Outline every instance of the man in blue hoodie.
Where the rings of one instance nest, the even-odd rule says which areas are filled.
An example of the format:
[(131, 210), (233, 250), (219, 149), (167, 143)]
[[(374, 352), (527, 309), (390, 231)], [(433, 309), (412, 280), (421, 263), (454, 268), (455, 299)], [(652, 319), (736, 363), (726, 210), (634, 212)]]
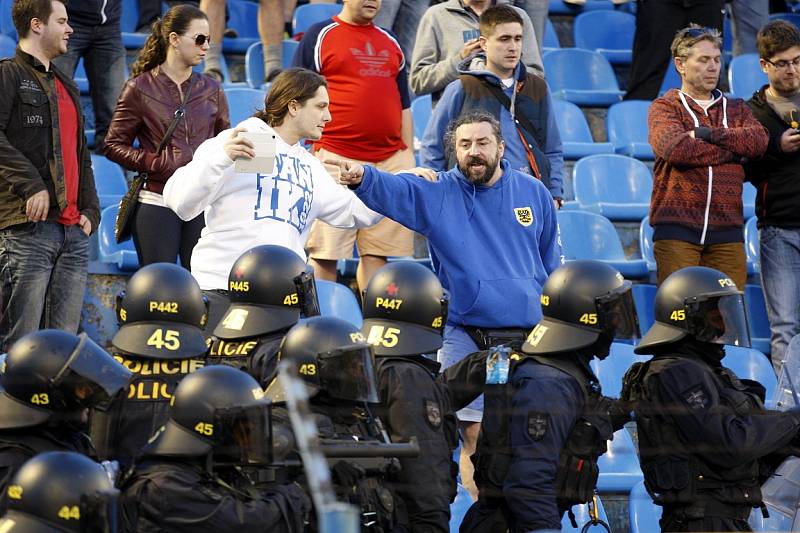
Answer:
[(541, 180), (550, 191), (559, 208), (563, 197), (562, 177), (564, 164), (562, 144), (552, 109), (550, 92), (544, 80), (532, 73), (528, 73), (522, 61), (523, 22), (518, 12), (508, 5), (497, 5), (486, 10), (480, 17), (480, 53), (464, 60), (459, 66), (459, 78), (447, 86), (428, 123), (422, 142), (420, 161), (422, 166), (439, 170), (451, 168), (454, 162), (453, 155), (446, 152), (442, 137), (452, 120), (475, 109), (485, 110), (500, 120), (502, 135), (506, 142), (505, 156), (512, 168), (529, 174)]
[[(390, 174), (352, 162), (328, 160), (340, 168), (340, 181), (347, 184), (368, 207), (425, 236), (441, 283), (450, 293), (450, 306), (439, 358), (444, 367), (452, 365), (471, 353), (488, 347), (500, 339), (523, 340), (532, 327), (542, 318), (540, 299), (542, 286), (549, 274), (562, 263), (555, 206), (545, 186), (528, 174), (515, 170), (504, 157), (505, 146), (498, 121), (485, 111), (473, 111), (458, 118), (447, 133), (446, 141), (455, 154), (458, 165), (427, 180), (408, 173)], [(459, 413), (463, 438), (461, 468), (465, 486), (474, 488), (469, 455), (474, 451), (484, 404), (481, 398)]]

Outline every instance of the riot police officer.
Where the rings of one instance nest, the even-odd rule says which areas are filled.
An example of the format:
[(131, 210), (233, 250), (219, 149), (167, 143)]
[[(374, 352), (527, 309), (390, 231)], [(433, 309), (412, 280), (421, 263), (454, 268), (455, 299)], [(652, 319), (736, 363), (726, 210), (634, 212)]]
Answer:
[[(366, 446), (388, 444), (389, 438), (379, 418), (372, 414), (370, 405), (379, 403), (372, 350), (360, 330), (348, 322), (334, 317), (314, 317), (296, 324), (286, 335), (279, 350), (279, 360), (289, 360), (309, 390), (311, 409), (315, 416), (325, 455), (339, 443), (345, 446), (358, 442)], [(363, 460), (356, 458), (330, 460), (337, 497), (360, 507), (363, 531), (386, 533), (408, 526), (405, 509), (386, 480), (400, 469), (396, 458)], [(277, 405), (285, 403), (285, 392), (279, 379), (274, 379), (265, 393)], [(285, 411), (276, 409), (274, 417), (288, 427), (288, 416)]]
[(173, 391), (183, 377), (203, 367), (207, 345), (203, 327), (207, 318), (207, 306), (205, 298), (197, 283), (188, 271), (174, 264), (156, 263), (141, 268), (130, 279), (126, 287), (117, 297), (117, 312), (120, 328), (112, 338), (113, 356), (135, 375), (126, 394), (119, 398), (107, 412), (92, 414), (92, 436), (101, 458), (117, 459), (124, 468), (130, 465), (134, 456), (156, 430), (166, 422)]
[(447, 392), (437, 379), (441, 365), (435, 361), (436, 352), (442, 345), (443, 325), (446, 321), (448, 298), (435, 274), (417, 262), (392, 262), (380, 269), (372, 278), (364, 294), (363, 303), (364, 324), (362, 329), (375, 354), (380, 406), (377, 411), (393, 442), (406, 442), (416, 436), (420, 449), (420, 457), (400, 459), (402, 470), (392, 478), (393, 484), (406, 506), (412, 530), (418, 532), (449, 532), (449, 506), (455, 494), (455, 464), (452, 460), (452, 451), (457, 445), (457, 423), (449, 405)]
[(285, 333), (303, 316), (318, 314), (318, 306), (312, 269), (292, 250), (277, 245), (263, 245), (250, 249), (237, 259), (230, 271), (228, 285), (229, 307), (215, 328), (206, 364), (227, 364), (246, 371), (266, 387), (274, 377), (278, 347)]
[(469, 510), (461, 526), (461, 532), (507, 530), (516, 531), (559, 530), (562, 514), (576, 504), (591, 501), (598, 475), (597, 458), (606, 451), (606, 442), (628, 419), (627, 413), (601, 394), (599, 383), (589, 364), (593, 357), (606, 358), (614, 338), (630, 338), (638, 335), (638, 324), (629, 283), (612, 267), (598, 261), (574, 261), (557, 268), (544, 283), (541, 299), (543, 316), (522, 345), (500, 346), (472, 356), (447, 370), (448, 381), (473, 359), (486, 361), (477, 374), (484, 379), (485, 410), (476, 452), (472, 458), (480, 498)]
[(310, 504), (302, 489), (295, 484), (273, 485), (268, 490), (254, 484), (242, 473), (241, 466), (267, 466), (272, 460), (270, 405), (258, 383), (248, 374), (225, 365), (214, 365), (202, 369), (184, 378), (175, 391), (168, 421), (142, 450), (142, 455), (128, 478), (123, 482), (121, 499), (123, 530), (130, 532), (189, 532), (194, 533), (228, 531), (247, 532), (300, 532)]
[(747, 520), (753, 508), (762, 505), (759, 477), (759, 459), (779, 450), (795, 439), (800, 428), (800, 413), (767, 411), (763, 407), (764, 389), (760, 384), (739, 378), (720, 363), (725, 354), (723, 345), (749, 346), (750, 342), (742, 293), (725, 273), (707, 267), (688, 267), (673, 273), (660, 285), (655, 298), (655, 321), (634, 352), (654, 355), (649, 362), (635, 364), (624, 377), (623, 398), (631, 401), (636, 415), (641, 463), (647, 489), (654, 501), (663, 507), (661, 531), (750, 531)]
[(65, 532), (88, 533), (117, 533), (117, 501), (119, 493), (103, 467), (85, 456), (74, 452), (53, 452), (40, 454), (25, 462), (18, 471), (8, 487), (8, 511), (0, 520), (0, 531), (19, 533), (54, 533)]

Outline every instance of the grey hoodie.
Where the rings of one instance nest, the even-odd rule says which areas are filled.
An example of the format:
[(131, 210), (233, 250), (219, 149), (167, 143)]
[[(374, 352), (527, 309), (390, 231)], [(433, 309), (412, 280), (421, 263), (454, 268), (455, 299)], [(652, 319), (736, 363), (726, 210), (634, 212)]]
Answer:
[[(417, 95), (432, 93), (434, 104), (438, 101), (444, 88), (458, 77), (458, 66), (462, 59), (459, 54), (465, 42), (464, 35), (465, 30), (479, 30), (479, 17), (471, 10), (464, 6), (461, 0), (450, 0), (430, 7), (419, 22), (410, 71), (410, 83), (413, 90)], [(523, 20), (523, 49), (522, 62), (528, 67), (528, 71), (543, 77), (544, 73), (541, 55), (537, 45), (534, 29), (529, 17), (523, 10), (515, 7)]]

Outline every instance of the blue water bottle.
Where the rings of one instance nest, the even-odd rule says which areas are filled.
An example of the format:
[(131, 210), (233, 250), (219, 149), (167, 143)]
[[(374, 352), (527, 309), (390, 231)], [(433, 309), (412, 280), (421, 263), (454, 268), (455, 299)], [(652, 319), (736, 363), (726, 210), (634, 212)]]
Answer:
[(491, 348), (487, 357), (486, 380), (486, 384), (506, 384), (508, 379), (510, 360), (510, 349), (506, 346), (497, 346)]

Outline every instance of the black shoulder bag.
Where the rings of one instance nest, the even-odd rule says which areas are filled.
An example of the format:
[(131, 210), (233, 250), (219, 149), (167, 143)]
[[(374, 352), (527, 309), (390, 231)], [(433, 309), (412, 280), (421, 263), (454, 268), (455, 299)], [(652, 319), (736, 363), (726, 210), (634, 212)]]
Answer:
[[(120, 243), (131, 237), (131, 228), (135, 212), (139, 202), (138, 201), (139, 194), (147, 179), (148, 172), (139, 172), (132, 181), (127, 192), (120, 201), (119, 207), (115, 223), (115, 234), (116, 242)], [(188, 86), (184, 94), (180, 105), (175, 112), (174, 117), (157, 148), (156, 155), (160, 154), (169, 142), (178, 123), (185, 114), (185, 107), (189, 97), (195, 78), (193, 73)]]

